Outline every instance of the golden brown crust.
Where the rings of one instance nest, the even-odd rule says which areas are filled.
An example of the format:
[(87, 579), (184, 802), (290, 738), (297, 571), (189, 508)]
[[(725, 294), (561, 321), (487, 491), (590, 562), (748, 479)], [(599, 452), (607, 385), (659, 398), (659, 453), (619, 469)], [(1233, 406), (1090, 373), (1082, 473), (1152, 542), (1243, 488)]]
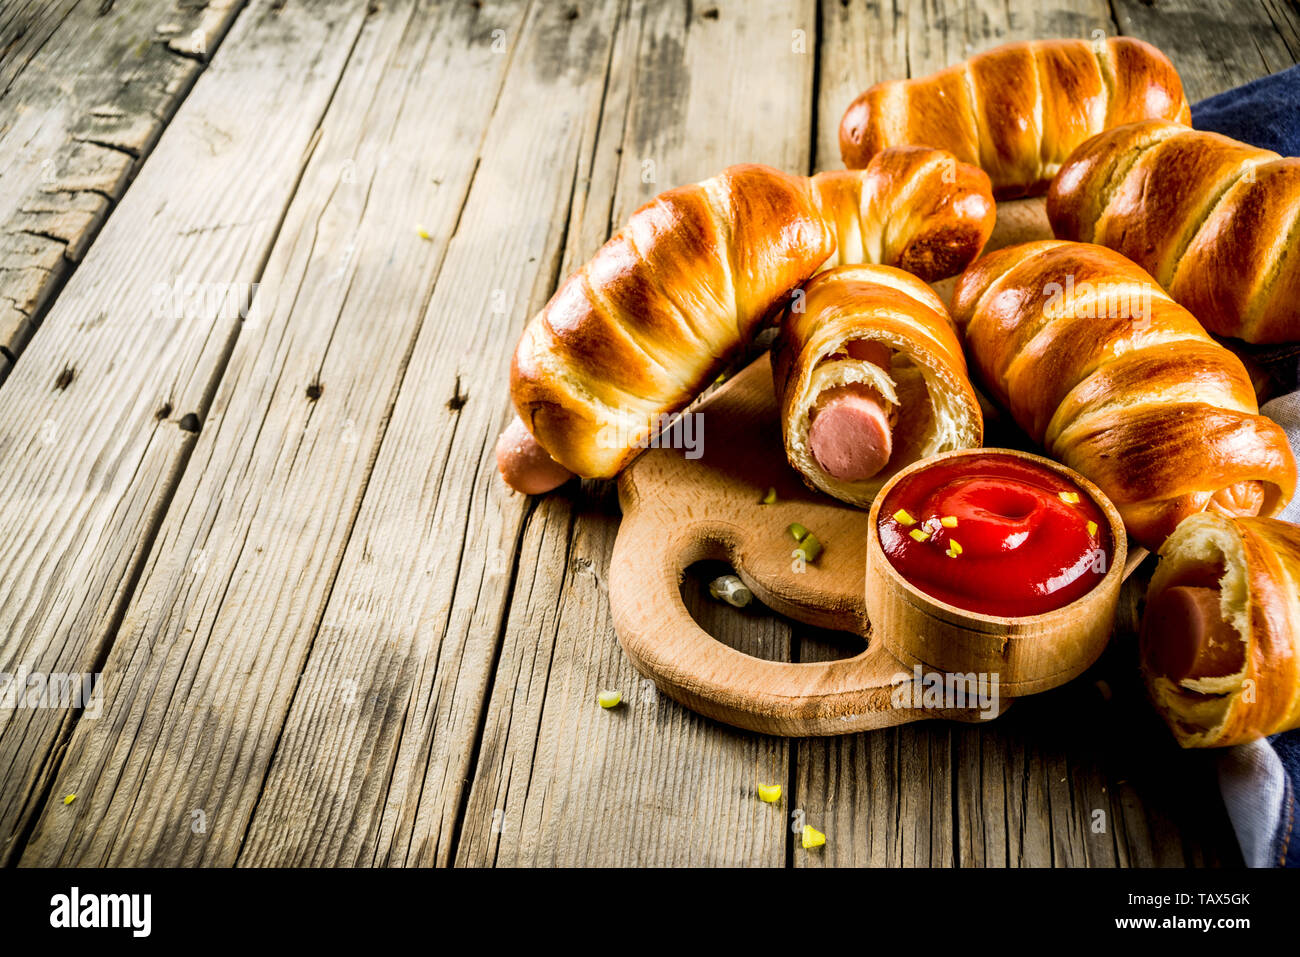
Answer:
[(1177, 71), (1158, 49), (1134, 38), (1116, 37), (1097, 44), (1084, 40), (1053, 40), (1006, 44), (926, 77), (877, 84), (860, 95), (847, 109), (840, 126), (841, 155), (848, 168), (861, 168), (884, 148), (906, 144), (926, 145), (951, 151), (960, 161), (977, 165), (989, 173), (998, 199), (1042, 193), (1063, 161), (1087, 138), (1109, 127), (1153, 117), (1189, 124), (1190, 112)]
[(1204, 509), (1217, 492), (1242, 481), (1260, 481), (1264, 487), (1263, 515), (1277, 514), (1296, 490), (1296, 464), (1282, 428), (1258, 413), (1254, 392), (1240, 359), (1218, 344), (1139, 267), (1111, 250), (1088, 244), (1044, 241), (1001, 249), (975, 263), (960, 279), (954, 292), (953, 316), (963, 333), (978, 374), (990, 393), (1038, 443), (1100, 486), (1119, 508), (1131, 536), (1148, 547), (1158, 547), (1182, 519)]
[[(842, 266), (819, 274), (805, 285), (799, 308), (789, 307), (782, 313), (772, 352), (773, 376), (787, 458), (808, 485), (854, 505), (866, 507), (892, 475), (913, 462), (948, 450), (979, 446), (983, 432), (982, 417), (953, 323), (937, 294), (914, 275), (885, 265)], [(893, 453), (885, 468), (867, 481), (840, 482), (820, 468), (808, 446), (810, 415), (820, 393), (848, 381), (877, 385), (897, 411)], [(845, 345), (861, 340), (885, 344), (896, 355), (891, 370), (853, 369), (871, 364), (844, 358)]]
[(1187, 520), (1161, 548), (1162, 560), (1148, 588), (1148, 606), (1165, 589), (1189, 582), (1204, 584), (1206, 578), (1220, 579), (1222, 614), (1241, 636), (1245, 652), (1241, 671), (1224, 679), (1187, 678), (1175, 683), (1158, 672), (1151, 662), (1160, 660), (1148, 637), (1142, 649), (1143, 671), (1154, 703), (1183, 747), (1216, 747), (1237, 744), (1300, 726), (1300, 527), (1270, 518), (1230, 518), (1208, 513)]
[(1085, 143), (1060, 171), (1048, 194), (1048, 216), (1057, 237), (1100, 243), (1117, 250), (1147, 270), (1211, 332), (1259, 343), (1300, 340), (1300, 256), (1293, 254), (1300, 237), (1300, 158), (1283, 158), (1221, 135), (1152, 120), (1108, 130)]
[(991, 231), (995, 213), (987, 177), (935, 149), (885, 151), (865, 170), (802, 178), (758, 165), (734, 166), (706, 182), (667, 191), (648, 203), (579, 270), (568, 278), (523, 332), (511, 366), (511, 391), (517, 414), (555, 461), (584, 477), (613, 477), (634, 457), (664, 416), (679, 411), (714, 379), (793, 289), (823, 266), (840, 260), (903, 263), (933, 279), (954, 273), (976, 256)]

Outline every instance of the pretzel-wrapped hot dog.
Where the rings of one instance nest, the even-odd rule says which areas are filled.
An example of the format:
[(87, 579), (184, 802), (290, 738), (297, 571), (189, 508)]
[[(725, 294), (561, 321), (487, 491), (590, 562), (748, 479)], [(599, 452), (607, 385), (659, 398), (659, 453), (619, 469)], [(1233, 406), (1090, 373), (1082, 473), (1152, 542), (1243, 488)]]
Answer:
[(1300, 726), (1300, 527), (1274, 519), (1228, 517), (1208, 512), (1185, 520), (1161, 547), (1161, 561), (1150, 582), (1142, 628), (1141, 649), (1143, 672), (1153, 702), (1182, 747), (1218, 747), (1241, 743)]
[(951, 151), (959, 160), (981, 166), (990, 176), (998, 199), (1037, 194), (1045, 190), (1060, 165), (1088, 137), (1117, 125), (1153, 118), (1190, 123), (1190, 110), (1177, 73), (1167, 58), (1153, 46), (1129, 37), (1114, 37), (1098, 43), (1074, 39), (1011, 43), (980, 53), (965, 62), (925, 77), (880, 83), (861, 94), (846, 110), (840, 128), (841, 155), (848, 168), (864, 167), (881, 149), (904, 144), (922, 144)]

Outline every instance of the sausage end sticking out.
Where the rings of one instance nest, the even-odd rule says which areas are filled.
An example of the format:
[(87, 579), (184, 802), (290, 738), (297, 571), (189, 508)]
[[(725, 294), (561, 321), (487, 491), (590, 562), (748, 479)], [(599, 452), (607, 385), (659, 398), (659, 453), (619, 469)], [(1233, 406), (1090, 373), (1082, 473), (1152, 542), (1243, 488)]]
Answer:
[(501, 433), (496, 446), (497, 465), (503, 480), (512, 488), (525, 494), (536, 495), (550, 491), (564, 483), (574, 474), (552, 458), (527, 428), (519, 417), (515, 416), (508, 427)]
[(1266, 495), (1264, 484), (1257, 480), (1246, 480), (1227, 487), (1216, 492), (1209, 502), (1208, 509), (1230, 517), (1246, 517), (1259, 515), (1264, 506)]
[[(884, 468), (892, 455), (892, 428), (886, 403), (874, 389), (862, 383), (853, 383), (826, 391), (818, 397), (809, 430), (809, 447), (819, 466), (830, 475), (842, 481), (859, 481), (871, 478)], [(860, 340), (848, 343), (846, 350), (851, 357), (889, 368), (889, 348), (880, 343)]]
[(1220, 677), (1237, 673), (1241, 667), (1244, 653), (1240, 636), (1232, 626), (1223, 620), (1220, 608), (1220, 594), (1217, 588), (1184, 585), (1167, 588), (1154, 599), (1144, 614), (1142, 634), (1145, 660), (1153, 670), (1175, 682), (1190, 678)]

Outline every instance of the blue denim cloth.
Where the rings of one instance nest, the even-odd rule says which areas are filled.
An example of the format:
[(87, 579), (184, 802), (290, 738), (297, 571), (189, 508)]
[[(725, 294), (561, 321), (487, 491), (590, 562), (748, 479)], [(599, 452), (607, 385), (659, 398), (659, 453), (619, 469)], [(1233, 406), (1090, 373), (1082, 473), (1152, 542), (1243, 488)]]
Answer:
[[(1247, 865), (1254, 867), (1300, 867), (1300, 728), (1246, 745), (1226, 749), (1218, 763), (1218, 776), (1225, 804)], [(1261, 406), (1261, 412), (1278, 422), (1287, 432), (1293, 450), (1300, 458), (1300, 390), (1273, 399)], [(1278, 518), (1300, 524), (1300, 496), (1296, 496)]]
[(1256, 146), (1290, 156), (1300, 156), (1300, 64), (1290, 68), (1198, 102), (1192, 107), (1192, 125), (1198, 129), (1214, 131)]
[[(1300, 729), (1247, 745), (1226, 750), (1219, 763), (1219, 778), (1224, 800), (1248, 867), (1300, 866)], [(1212, 131), (1289, 156), (1300, 156), (1300, 64), (1194, 104), (1191, 117), (1194, 128)], [(1255, 356), (1286, 389), (1297, 390), (1300, 364), (1295, 346), (1261, 351)], [(1262, 411), (1283, 425), (1300, 457), (1300, 391), (1293, 391), (1265, 404)], [(1296, 499), (1280, 517), (1300, 523), (1300, 499)]]

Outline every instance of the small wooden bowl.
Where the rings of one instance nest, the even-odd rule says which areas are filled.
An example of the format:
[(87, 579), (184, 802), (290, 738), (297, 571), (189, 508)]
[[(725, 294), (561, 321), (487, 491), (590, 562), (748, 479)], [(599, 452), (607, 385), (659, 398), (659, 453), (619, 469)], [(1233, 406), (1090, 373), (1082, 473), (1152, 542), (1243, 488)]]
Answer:
[[(1101, 490), (1073, 470), (1040, 456), (1015, 450), (978, 448), (945, 453), (916, 463), (893, 476), (873, 502), (869, 516), (866, 570), (866, 607), (874, 632), (901, 662), (929, 670), (963, 674), (973, 672), (999, 675), (999, 693), (1011, 697), (1034, 693), (1064, 684), (1088, 668), (1100, 656), (1110, 637), (1127, 558), (1126, 533), (1119, 512)], [(1002, 617), (964, 610), (928, 595), (907, 581), (894, 567), (883, 551), (879, 531), (879, 509), (897, 483), (916, 471), (953, 458), (998, 454), (1032, 462), (1061, 474), (1094, 500), (1107, 518), (1114, 550), (1106, 575), (1091, 591), (1065, 606), (1045, 613), (1021, 617)]]

